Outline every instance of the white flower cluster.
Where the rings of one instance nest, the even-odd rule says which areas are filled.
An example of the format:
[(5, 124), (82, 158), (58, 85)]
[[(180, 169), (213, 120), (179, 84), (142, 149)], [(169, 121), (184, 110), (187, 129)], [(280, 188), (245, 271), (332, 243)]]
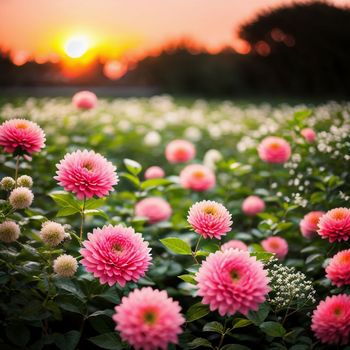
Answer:
[(276, 258), (272, 258), (266, 265), (269, 273), (271, 291), (269, 294), (268, 300), (273, 307), (278, 311), (288, 308), (300, 309), (304, 306), (315, 303), (315, 291), (313, 287), (312, 282), (307, 280), (306, 276), (302, 272), (296, 271), (295, 267), (288, 267), (280, 264)]

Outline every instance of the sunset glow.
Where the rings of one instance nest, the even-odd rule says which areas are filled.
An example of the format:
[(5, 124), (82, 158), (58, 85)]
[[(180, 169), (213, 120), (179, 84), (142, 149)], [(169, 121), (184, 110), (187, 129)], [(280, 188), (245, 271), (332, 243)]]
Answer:
[(90, 46), (90, 45), (89, 41), (87, 37), (82, 35), (78, 35), (80, 36), (74, 36), (68, 39), (64, 46), (64, 50), (67, 55), (72, 58), (79, 58), (83, 56), (88, 50)]

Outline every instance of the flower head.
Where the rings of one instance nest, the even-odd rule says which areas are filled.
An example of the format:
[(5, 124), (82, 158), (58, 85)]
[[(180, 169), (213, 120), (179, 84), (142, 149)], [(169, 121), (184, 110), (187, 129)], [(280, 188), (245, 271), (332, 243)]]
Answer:
[(346, 208), (336, 208), (329, 211), (325, 214), (319, 219), (318, 228), (318, 234), (324, 239), (328, 238), (330, 243), (337, 241), (348, 241), (350, 237), (350, 209)]
[(234, 249), (238, 249), (244, 251), (248, 251), (248, 249), (247, 245), (243, 242), (239, 240), (231, 240), (225, 243), (221, 246), (221, 250), (224, 251), (232, 248)]
[(64, 227), (60, 224), (52, 221), (46, 221), (46, 222), (42, 224), (42, 227), (40, 232), (40, 236), (44, 243), (50, 246), (54, 247), (58, 245), (64, 240), (66, 236)]
[(308, 143), (313, 143), (316, 139), (316, 134), (314, 130), (310, 128), (303, 128), (300, 133)]
[(166, 146), (165, 153), (166, 159), (171, 163), (184, 163), (194, 158), (196, 153), (194, 145), (190, 142), (185, 140), (173, 140)]
[(189, 210), (187, 219), (188, 223), (192, 226), (194, 230), (205, 238), (214, 238), (221, 239), (221, 235), (222, 236), (228, 233), (231, 229), (232, 222), (231, 219), (231, 215), (228, 211), (222, 204), (212, 201), (207, 201), (206, 200), (199, 202), (195, 203)]
[(53, 269), (56, 274), (62, 277), (64, 277), (68, 278), (73, 276), (76, 272), (78, 267), (78, 263), (76, 259), (72, 256), (71, 255), (63, 254), (55, 259), (53, 263)]
[(172, 209), (170, 205), (167, 201), (162, 198), (158, 197), (149, 197), (142, 200), (136, 203), (135, 210), (135, 214), (138, 216), (142, 216), (147, 218), (149, 223), (153, 224), (161, 221), (165, 221), (169, 219), (172, 213)]
[(161, 167), (157, 166), (151, 166), (146, 170), (144, 175), (145, 179), (163, 178), (165, 176), (165, 172), (164, 171)]
[(291, 148), (288, 142), (282, 138), (273, 136), (269, 136), (262, 140), (258, 147), (258, 153), (260, 158), (264, 161), (268, 163), (284, 163), (290, 158), (291, 154)]
[(246, 216), (254, 216), (264, 211), (265, 209), (265, 203), (260, 197), (251, 195), (253, 196), (249, 196), (243, 201), (242, 206), (242, 210)]
[(128, 297), (123, 297), (121, 304), (115, 307), (116, 314), (112, 315), (116, 325), (116, 330), (119, 331), (122, 339), (130, 344), (134, 349), (154, 350), (159, 348), (165, 350), (167, 349), (169, 343), (178, 344), (178, 336), (182, 331), (181, 326), (185, 321), (183, 317), (180, 313), (181, 309), (178, 302), (168, 297), (166, 291), (153, 290), (151, 287), (145, 287), (141, 289), (137, 289), (129, 293)]
[(102, 284), (108, 283), (111, 286), (117, 283), (123, 287), (129, 281), (136, 282), (140, 277), (144, 276), (149, 267), (151, 259), (150, 250), (148, 243), (144, 241), (140, 233), (135, 233), (134, 229), (130, 227), (124, 227), (121, 225), (115, 226), (110, 225), (95, 229), (94, 228), (93, 232), (88, 234), (88, 239), (83, 242), (84, 247), (79, 251), (83, 257), (81, 264), (85, 267), (87, 271), (93, 273), (95, 277), (99, 279)]
[(338, 252), (331, 260), (326, 268), (326, 276), (332, 283), (338, 287), (342, 287), (344, 285), (350, 285), (350, 249), (349, 249)]
[(21, 175), (17, 180), (17, 185), (21, 187), (25, 187), (30, 188), (33, 186), (33, 182), (32, 177), (31, 177), (27, 175)]
[(14, 188), (16, 184), (14, 179), (11, 177), (5, 177), (1, 179), (0, 184), (1, 189), (5, 190), (6, 191), (10, 191)]
[(9, 153), (26, 154), (30, 154), (38, 152), (45, 146), (45, 135), (43, 131), (36, 123), (23, 119), (13, 119), (6, 121), (0, 125), (0, 146), (4, 147), (5, 152)]
[(97, 103), (97, 99), (96, 95), (92, 92), (88, 91), (81, 91), (76, 93), (73, 97), (72, 101), (74, 106), (80, 109), (88, 110), (96, 107)]
[(265, 239), (261, 242), (261, 244), (264, 250), (270, 253), (274, 253), (279, 260), (283, 260), (288, 253), (288, 245), (287, 241), (283, 238), (276, 236), (272, 236)]
[(11, 191), (9, 198), (9, 201), (11, 205), (14, 209), (22, 209), (27, 208), (32, 204), (34, 197), (34, 196), (31, 190), (25, 187), (18, 187)]
[(337, 295), (329, 296), (324, 300), (322, 300), (314, 311), (312, 317), (312, 323), (311, 328), (315, 334), (315, 335), (322, 343), (331, 344), (339, 344), (343, 345), (348, 344), (350, 332), (350, 296), (343, 294)]
[(180, 176), (180, 182), (182, 187), (196, 191), (205, 191), (210, 189), (214, 187), (216, 182), (215, 175), (212, 170), (202, 165), (198, 164), (192, 164), (187, 166), (181, 171)]
[(203, 297), (202, 303), (209, 305), (211, 311), (217, 310), (221, 316), (234, 314), (240, 312), (245, 315), (251, 310), (257, 310), (260, 304), (266, 300), (266, 296), (269, 291), (267, 272), (263, 268), (263, 264), (254, 257), (251, 257), (248, 252), (232, 248), (230, 249), (210, 254), (202, 264), (196, 276), (198, 284), (198, 295)]
[(318, 224), (320, 217), (324, 215), (326, 213), (322, 211), (312, 211), (304, 216), (304, 217), (300, 222), (300, 230), (302, 235), (306, 238), (310, 239), (314, 237), (315, 236), (317, 236)]
[(5, 243), (10, 243), (15, 241), (19, 238), (20, 232), (20, 228), (18, 224), (12, 221), (8, 220), (4, 221), (5, 222), (0, 223), (0, 241), (7, 242)]
[(75, 193), (78, 199), (89, 198), (94, 196), (101, 197), (107, 196), (110, 191), (113, 191), (113, 186), (118, 183), (118, 178), (115, 172), (116, 168), (101, 155), (92, 151), (83, 150), (85, 151), (78, 151), (66, 154), (64, 158), (57, 166), (58, 170), (55, 178), (62, 187), (67, 191)]

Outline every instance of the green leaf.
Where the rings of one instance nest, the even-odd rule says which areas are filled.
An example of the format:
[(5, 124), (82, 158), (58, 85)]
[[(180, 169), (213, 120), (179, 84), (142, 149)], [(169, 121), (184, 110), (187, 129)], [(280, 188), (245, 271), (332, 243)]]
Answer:
[(207, 323), (203, 328), (203, 331), (206, 332), (214, 332), (222, 334), (224, 333), (224, 328), (222, 324), (218, 322), (214, 321), (214, 322)]
[(177, 277), (188, 283), (196, 285), (197, 283), (194, 277), (194, 275), (188, 274), (183, 274), (185, 275), (181, 275)]
[(29, 342), (30, 338), (30, 332), (27, 327), (21, 324), (18, 324), (14, 325), (10, 325), (6, 327), (5, 328), (5, 332), (8, 339), (14, 344), (18, 346), (23, 347)]
[(312, 113), (312, 110), (308, 109), (304, 109), (306, 110), (296, 111), (294, 114), (294, 118), (298, 121), (302, 121), (309, 117)]
[(161, 178), (156, 178), (154, 179), (150, 179), (143, 182), (142, 181), (141, 188), (144, 190), (151, 188), (160, 186), (169, 185), (173, 183), (173, 182), (167, 179)]
[(187, 348), (190, 349), (194, 349), (200, 347), (207, 347), (212, 348), (212, 346), (210, 342), (206, 339), (202, 338), (195, 338), (195, 339), (187, 344)]
[(270, 260), (274, 255), (275, 254), (263, 251), (258, 251), (260, 252), (254, 252), (250, 253), (250, 256), (255, 256), (257, 260), (265, 261), (265, 262)]
[(109, 219), (106, 213), (100, 209), (86, 209), (88, 210), (84, 210), (84, 214), (87, 216), (100, 216), (106, 219), (107, 220)]
[(114, 311), (110, 309), (105, 309), (107, 310), (100, 310), (93, 313), (88, 316), (88, 318), (101, 316), (102, 315), (110, 317), (114, 314)]
[(324, 201), (326, 197), (326, 194), (323, 192), (314, 192), (311, 196), (310, 200), (312, 204), (315, 204), (320, 203)]
[(73, 215), (81, 211), (77, 209), (72, 207), (63, 207), (65, 208), (60, 208), (56, 215), (56, 217), (63, 217)]
[(119, 304), (120, 302), (120, 298), (115, 288), (108, 288), (105, 292), (97, 295), (96, 296), (114, 304)]
[(71, 293), (79, 299), (84, 300), (85, 298), (85, 296), (79, 287), (71, 280), (63, 278), (58, 278), (56, 279), (55, 280), (55, 284), (58, 288), (62, 289)]
[(186, 242), (178, 238), (174, 237), (170, 237), (162, 239), (161, 238), (160, 242), (171, 251), (177, 254), (186, 255), (191, 255), (192, 253), (190, 245)]
[(258, 311), (250, 311), (247, 316), (248, 319), (258, 326), (266, 319), (268, 315), (270, 310), (270, 306), (266, 303), (262, 303), (264, 304), (261, 304)]
[(137, 176), (142, 170), (142, 166), (137, 162), (133, 160), (127, 158), (123, 160), (123, 161), (128, 171), (135, 176)]
[(280, 323), (276, 322), (268, 321), (269, 322), (264, 322), (260, 325), (260, 329), (266, 334), (273, 337), (282, 337), (285, 335), (286, 331), (284, 327)]
[(99, 208), (105, 204), (106, 202), (106, 198), (100, 198), (98, 199), (92, 198), (87, 200), (86, 199), (85, 208), (86, 209), (95, 209)]
[(122, 345), (120, 340), (116, 332), (108, 332), (110, 333), (106, 333), (93, 337), (89, 338), (88, 340), (99, 347), (103, 349), (108, 349), (115, 350), (122, 349)]
[(61, 207), (69, 207), (76, 208), (79, 212), (80, 210), (80, 202), (71, 194), (67, 192), (63, 191), (54, 191), (49, 194), (50, 197)]
[(204, 305), (199, 302), (191, 306), (188, 310), (186, 314), (187, 323), (188, 322), (192, 322), (201, 318), (207, 315), (210, 311), (208, 306), (206, 305)]
[(63, 334), (59, 334), (55, 339), (55, 344), (59, 349), (64, 350), (74, 350), (78, 344), (80, 339), (80, 332), (75, 330), (73, 330)]
[(233, 329), (246, 327), (247, 326), (251, 325), (253, 322), (250, 320), (242, 318), (238, 318), (233, 321)]
[(121, 175), (120, 176), (129, 180), (132, 184), (138, 188), (140, 187), (140, 180), (135, 176), (128, 173), (123, 172), (119, 174)]
[(222, 347), (221, 346), (221, 350), (251, 350), (250, 348), (243, 345), (237, 344), (228, 344), (226, 345)]

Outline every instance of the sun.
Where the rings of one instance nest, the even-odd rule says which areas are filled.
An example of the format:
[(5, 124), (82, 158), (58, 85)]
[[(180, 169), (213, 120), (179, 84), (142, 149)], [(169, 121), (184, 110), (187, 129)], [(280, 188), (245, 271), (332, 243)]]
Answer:
[(64, 45), (64, 50), (67, 55), (71, 58), (78, 58), (82, 57), (89, 49), (90, 47), (89, 38), (83, 35), (77, 35), (69, 38)]

